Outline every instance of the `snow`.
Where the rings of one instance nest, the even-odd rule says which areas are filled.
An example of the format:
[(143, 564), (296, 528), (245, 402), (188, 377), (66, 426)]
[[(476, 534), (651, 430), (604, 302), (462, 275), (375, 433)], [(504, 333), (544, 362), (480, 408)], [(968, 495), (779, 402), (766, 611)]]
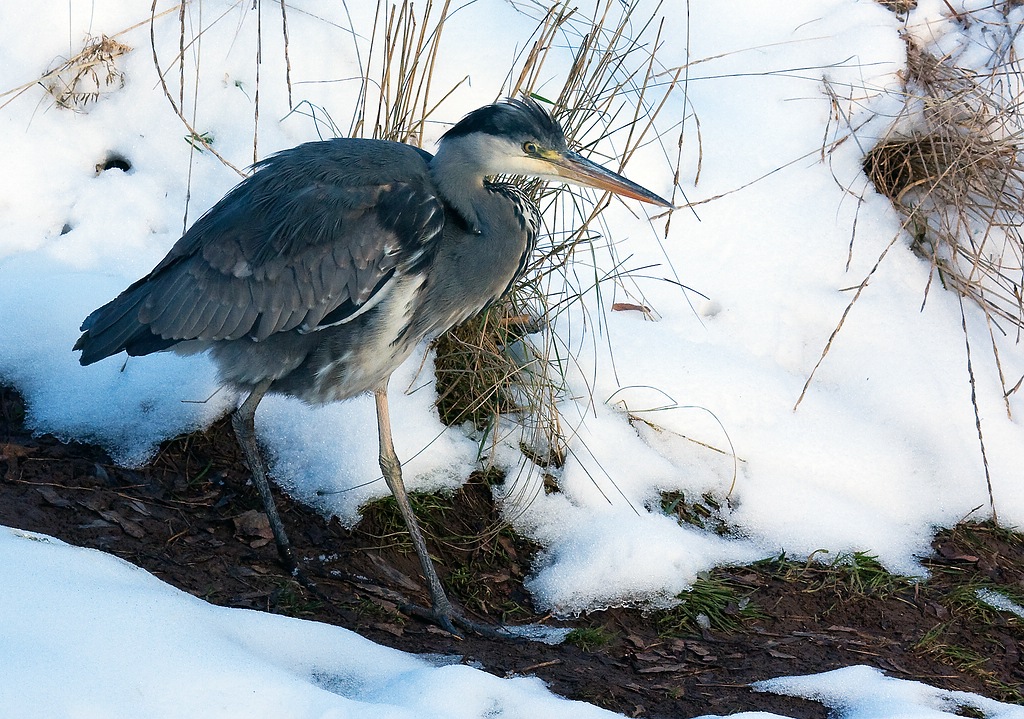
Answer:
[(901, 680), (885, 676), (879, 669), (863, 666), (852, 666), (809, 677), (785, 677), (754, 683), (754, 688), (760, 691), (808, 698), (822, 703), (844, 717), (902, 719), (936, 719), (943, 716), (958, 715), (962, 716), (971, 711), (978, 712), (989, 719), (1011, 718), (1024, 715), (1020, 706), (1010, 706), (963, 692), (936, 689), (921, 683)]
[(986, 588), (976, 589), (976, 595), (978, 599), (995, 609), (1011, 613), (1021, 618), (1024, 618), (1024, 606), (1014, 601), (1001, 592)]
[[(186, 717), (190, 716), (327, 718), (364, 717), (385, 719), (560, 716), (569, 719), (594, 719), (621, 716), (585, 703), (564, 700), (550, 693), (535, 677), (499, 678), (461, 663), (459, 656), (415, 656), (375, 644), (344, 628), (249, 610), (216, 607), (172, 587), (125, 561), (95, 550), (74, 547), (47, 536), (0, 527), (0, 644), (5, 669), (0, 676), (0, 706), (5, 716), (27, 719), (61, 717)], [(759, 690), (810, 698), (840, 710), (847, 719), (890, 717), (894, 719), (957, 716), (957, 707), (974, 707), (988, 719), (1024, 717), (1024, 710), (967, 693), (940, 690), (915, 682), (893, 679), (872, 668), (855, 666), (819, 675), (773, 679), (754, 686)], [(778, 717), (764, 713), (733, 716)]]
[[(557, 495), (541, 492), (539, 472), (522, 469), (514, 438), (493, 452), (511, 475), (508, 514), (546, 549), (529, 586), (538, 605), (563, 615), (623, 603), (664, 604), (708, 568), (771, 556), (867, 551), (896, 573), (919, 574), (935, 527), (990, 515), (956, 296), (933, 286), (922, 309), (930, 266), (910, 252), (891, 204), (868, 189), (859, 164), (865, 148), (850, 140), (821, 161), (821, 147), (839, 132), (825, 88), (861, 123), (861, 144), (885, 126), (868, 118), (898, 110), (884, 91), (897, 87), (906, 55), (901, 33), (979, 58), (985, 33), (952, 22), (946, 1), (922, 0), (905, 22), (869, 0), (803, 0), (785, 4), (671, 0), (662, 11), (692, 24), (667, 33), (658, 57), (668, 67), (690, 60), (686, 107), (700, 119), (700, 142), (688, 115), (680, 189), (696, 206), (675, 213), (667, 239), (636, 204), (614, 204), (605, 215), (618, 257), (643, 270), (631, 290), (607, 285), (552, 323), (560, 342), (578, 352), (559, 409), (571, 436)], [(0, 203), (0, 378), (24, 393), (33, 429), (103, 444), (120, 463), (144, 463), (162, 439), (208, 425), (239, 399), (217, 388), (214, 368), (204, 357), (113, 358), (83, 369), (71, 351), (82, 318), (157, 264), (182, 231), (240, 178), (208, 152), (193, 151), (159, 84), (149, 46), (148, 14), (128, 2), (23, 3), (7, 12), (0, 34), (0, 92), (25, 87), (0, 98), (5, 177)], [(535, 679), (500, 680), (464, 666), (439, 666), (373, 645), (341, 629), (205, 605), (110, 557), (6, 529), (0, 532), (0, 618), (0, 706), (18, 708), (10, 716), (183, 716), (216, 706), (220, 715), (288, 716), (543, 714), (597, 716), (602, 710), (553, 698)], [(279, 485), (300, 500), (354, 523), (362, 503), (387, 492), (377, 470), (373, 408), (368, 397), (318, 409), (270, 397), (261, 404), (256, 423)], [(185, 23), (205, 33), (187, 52), (185, 115), (238, 168), (254, 160), (255, 16), (247, 3), (207, 0), (189, 4)], [(368, 50), (351, 39), (369, 35), (374, 6), (305, 0), (289, 4), (289, 55), (295, 102), (326, 109), (342, 129), (348, 126)], [(531, 42), (538, 10), (530, 3), (470, 3), (448, 19), (433, 92), (462, 83), (436, 116), (452, 119), (499, 96), (514, 58)], [(434, 389), (421, 351), (391, 381), (395, 442), (414, 490), (457, 486), (477, 464), (478, 438), (440, 424), (432, 408)], [(996, 509), (1004, 525), (1024, 525), (1020, 392), (1010, 395), (1008, 416), (984, 318), (970, 303), (964, 305)], [(972, 701), (992, 718), (1020, 711), (851, 668), (814, 677), (771, 681), (761, 688), (818, 697), (848, 717), (943, 715), (949, 701)], [(79, 49), (85, 33), (113, 35), (136, 49), (117, 60), (126, 80), (78, 113), (60, 109), (34, 80)], [(302, 113), (288, 114), (280, 33), (263, 33), (257, 157), (318, 137), (318, 126)], [(734, 533), (726, 538), (680, 525), (657, 511), (661, 492), (716, 496)], [(630, 178), (669, 197), (675, 129), (667, 151), (648, 145), (626, 168)], [(156, 18), (158, 54), (166, 71), (178, 51), (177, 12)], [(795, 410), (802, 389), (860, 282), (885, 254)], [(1011, 384), (1024, 373), (1024, 358), (1012, 337), (998, 339), (1002, 369)], [(561, 48), (536, 91), (554, 94), (572, 51)], [(638, 298), (656, 313), (610, 312), (611, 302)], [(132, 169), (96, 172), (95, 167), (114, 154), (130, 159)], [(666, 105), (666, 127), (684, 116), (678, 95)], [(985, 3), (968, 0), (954, 5), (990, 15)], [(428, 149), (445, 128), (426, 127)], [(194, 88), (195, 57), (201, 56), (202, 81)], [(613, 255), (591, 257), (609, 271)], [(675, 279), (707, 296), (681, 291)]]

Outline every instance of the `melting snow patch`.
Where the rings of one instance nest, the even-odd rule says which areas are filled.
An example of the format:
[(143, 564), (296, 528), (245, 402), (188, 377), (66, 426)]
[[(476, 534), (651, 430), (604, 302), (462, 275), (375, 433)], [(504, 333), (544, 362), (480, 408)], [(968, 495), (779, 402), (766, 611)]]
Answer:
[(1024, 619), (1024, 607), (998, 591), (986, 588), (976, 590), (976, 595), (979, 599), (995, 609), (1012, 613)]
[(565, 627), (553, 627), (536, 624), (525, 625), (507, 626), (503, 627), (504, 631), (514, 636), (549, 645), (555, 645), (563, 643), (572, 629)]
[(755, 683), (753, 687), (757, 690), (818, 701), (832, 709), (844, 719), (938, 719), (951, 716), (964, 716), (963, 709), (981, 712), (986, 719), (1024, 719), (1024, 707), (1007, 704), (984, 698), (975, 694), (940, 689), (918, 682), (888, 677), (878, 669), (866, 666), (852, 666), (816, 675), (785, 677)]

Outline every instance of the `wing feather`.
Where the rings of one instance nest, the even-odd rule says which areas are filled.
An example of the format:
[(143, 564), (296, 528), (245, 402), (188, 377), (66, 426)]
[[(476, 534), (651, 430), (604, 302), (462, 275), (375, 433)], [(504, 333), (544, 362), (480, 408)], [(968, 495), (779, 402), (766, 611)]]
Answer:
[(77, 347), (83, 349), (83, 364), (123, 350), (143, 352), (188, 340), (232, 340), (248, 336), (260, 342), (279, 332), (308, 332), (347, 321), (361, 312), (395, 275), (414, 272), (430, 259), (443, 234), (444, 209), (429, 177), (428, 154), (407, 146), (377, 141), (337, 140), (302, 145), (264, 160), (253, 175), (229, 193), (190, 228), (152, 272), (86, 319)]

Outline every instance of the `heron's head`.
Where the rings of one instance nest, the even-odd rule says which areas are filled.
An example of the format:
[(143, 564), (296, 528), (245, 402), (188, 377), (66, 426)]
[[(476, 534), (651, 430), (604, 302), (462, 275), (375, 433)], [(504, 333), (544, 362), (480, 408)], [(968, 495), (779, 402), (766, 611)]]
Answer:
[(480, 108), (470, 113), (443, 135), (440, 149), (455, 146), (481, 166), (481, 174), (488, 176), (504, 174), (528, 176), (571, 183), (603, 190), (664, 207), (672, 207), (671, 203), (627, 179), (569, 150), (562, 128), (536, 101), (527, 99), (512, 99)]

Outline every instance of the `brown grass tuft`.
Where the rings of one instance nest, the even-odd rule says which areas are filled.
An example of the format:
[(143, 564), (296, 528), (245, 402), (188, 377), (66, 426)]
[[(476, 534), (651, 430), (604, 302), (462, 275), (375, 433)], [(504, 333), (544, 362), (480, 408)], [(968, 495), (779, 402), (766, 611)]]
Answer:
[(46, 89), (54, 98), (58, 106), (79, 112), (84, 112), (88, 104), (97, 101), (101, 95), (122, 88), (125, 82), (125, 75), (118, 65), (118, 58), (131, 51), (131, 47), (104, 35), (97, 38), (91, 37), (87, 38), (81, 51), (55, 68), (48, 71), (41, 81)]
[(1024, 300), (1021, 293), (1024, 251), (1024, 242), (1017, 229), (1023, 220), (1019, 200), (1024, 194), (1024, 166), (1014, 139), (994, 139), (977, 134), (944, 132), (886, 139), (869, 152), (864, 161), (865, 170), (877, 190), (888, 197), (907, 219), (913, 250), (933, 263), (944, 285), (975, 301), (996, 322), (1011, 326), (1017, 335), (1024, 326)]
[(1021, 200), (1024, 195), (1024, 158), (1016, 109), (1019, 94), (1006, 92), (1007, 78), (1002, 75), (1019, 68), (1003, 66), (989, 77), (958, 66), (949, 58), (939, 58), (911, 45), (908, 52), (907, 93), (922, 107), (918, 121), (906, 133), (895, 129), (866, 155), (863, 167), (877, 190), (888, 197), (905, 218), (914, 250), (933, 264), (943, 285), (976, 302), (1001, 333), (1019, 335), (1024, 326), (1024, 240), (1019, 228), (1024, 224)]
[(917, 0), (876, 0), (879, 4), (897, 14), (903, 15), (917, 7)]

